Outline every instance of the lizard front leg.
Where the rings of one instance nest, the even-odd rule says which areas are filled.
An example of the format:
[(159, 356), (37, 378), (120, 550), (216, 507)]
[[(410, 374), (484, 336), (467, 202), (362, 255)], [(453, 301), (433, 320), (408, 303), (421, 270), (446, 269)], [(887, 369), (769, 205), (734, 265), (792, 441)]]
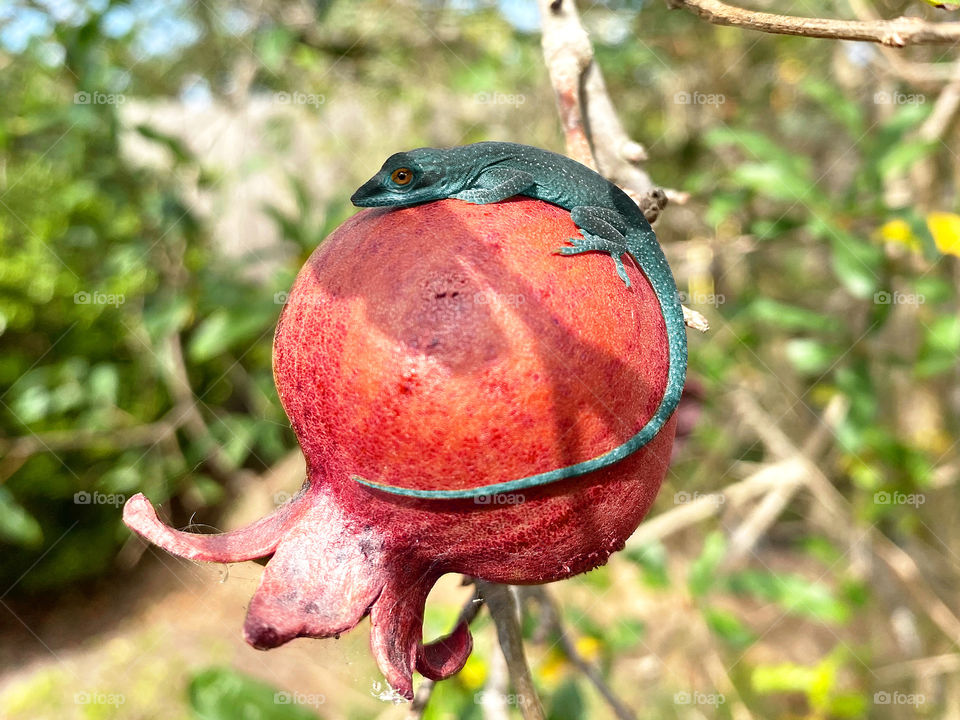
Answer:
[(557, 252), (564, 255), (574, 255), (590, 251), (606, 252), (613, 258), (618, 276), (629, 289), (631, 285), (621, 258), (622, 254), (628, 251), (625, 233), (627, 229), (627, 223), (619, 212), (605, 207), (589, 206), (578, 206), (571, 209), (571, 217), (582, 233), (582, 238), (573, 237), (568, 239), (573, 247), (562, 247)]
[(449, 196), (474, 204), (487, 204), (501, 201), (517, 195), (534, 185), (533, 176), (524, 171), (512, 168), (502, 167), (493, 167), (481, 173), (479, 177), (468, 188)]

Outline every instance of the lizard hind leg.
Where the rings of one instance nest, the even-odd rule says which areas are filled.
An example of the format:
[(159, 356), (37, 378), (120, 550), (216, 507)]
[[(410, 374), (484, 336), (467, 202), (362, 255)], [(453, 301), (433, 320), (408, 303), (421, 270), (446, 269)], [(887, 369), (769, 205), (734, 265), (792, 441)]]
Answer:
[(572, 237), (567, 240), (572, 244), (558, 249), (557, 254), (572, 255), (594, 251), (608, 253), (614, 261), (617, 274), (629, 289), (631, 284), (620, 256), (629, 250), (623, 230), (627, 229), (622, 218), (616, 211), (601, 207), (579, 206), (571, 209), (571, 217), (580, 230), (583, 238)]

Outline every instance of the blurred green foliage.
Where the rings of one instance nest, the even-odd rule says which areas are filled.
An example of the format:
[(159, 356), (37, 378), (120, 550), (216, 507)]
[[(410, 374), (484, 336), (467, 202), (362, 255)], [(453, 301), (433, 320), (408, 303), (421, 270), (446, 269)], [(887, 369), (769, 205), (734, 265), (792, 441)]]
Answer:
[(305, 695), (275, 689), (253, 678), (228, 668), (207, 668), (195, 674), (189, 683), (188, 694), (190, 706), (197, 720), (317, 720), (318, 716), (313, 710), (323, 705), (325, 698), (321, 695)]
[[(563, 149), (537, 36), (524, 26), (525, 3), (268, 3), (256, 8), (219, 3), (134, 5), (112, 1), (79, 5), (65, 14), (21, 1), (0, 22), (37, 14), (33, 32), (0, 36), (0, 450), (0, 585), (6, 594), (29, 595), (108, 574), (129, 534), (120, 521), (120, 500), (138, 491), (166, 505), (176, 525), (223, 504), (237, 471), (263, 472), (296, 445), (273, 389), (269, 347), (284, 293), (307, 254), (352, 211), (346, 197), (397, 142), (406, 147), (501, 139)], [(850, 527), (877, 527), (896, 541), (956, 557), (958, 404), (960, 206), (956, 196), (955, 133), (936, 140), (922, 135), (935, 99), (883, 73), (874, 49), (721, 29), (653, 3), (610, 1), (583, 9), (599, 63), (628, 132), (648, 146), (648, 170), (658, 183), (690, 193), (688, 205), (668, 208), (657, 228), (685, 291), (714, 326), (709, 336), (691, 338), (691, 375), (704, 385), (704, 416), (677, 459), (655, 512), (669, 510), (673, 491), (714, 492), (768, 458), (762, 445), (731, 418), (730, 389), (746, 387), (798, 445), (824, 422), (823, 409), (838, 399), (848, 409), (830, 429), (833, 445), (819, 466), (851, 506)], [(878, 680), (867, 665), (891, 650), (871, 627), (887, 616), (889, 599), (851, 569), (850, 548), (810, 528), (805, 510), (791, 506), (748, 567), (726, 569), (727, 525), (717, 520), (681, 550), (656, 542), (613, 559), (633, 572), (633, 591), (681, 608), (717, 644), (735, 692), (757, 717), (865, 718), (886, 710), (871, 704)], [(362, 145), (332, 141), (315, 160), (334, 187), (322, 197), (297, 173), (283, 172), (289, 202), (256, 208), (272, 221), (284, 253), (264, 274), (262, 256), (226, 254), (211, 211), (200, 210), (192, 194), (216, 190), (223, 171), (195, 155), (187, 142), (124, 114), (130, 103), (209, 102), (225, 108), (296, 91), (325, 97), (302, 112), (299, 123), (344, 124), (337, 108), (356, 103), (371, 134)], [(607, 568), (573, 580), (566, 620), (584, 657), (637, 693), (656, 717), (684, 717), (692, 680), (671, 674), (639, 688), (632, 674), (659, 630), (650, 618), (594, 599), (616, 597), (621, 579)], [(551, 719), (592, 716), (604, 705), (530, 613), (523, 628), (540, 650), (535, 668)], [(232, 671), (211, 669), (193, 677), (188, 701), (196, 717), (277, 716), (271, 689)], [(438, 685), (425, 718), (479, 717), (489, 650), (478, 646), (462, 673)], [(808, 662), (748, 654), (782, 621), (800, 635), (823, 629), (822, 655)], [(267, 125), (268, 147), (289, 150), (298, 126), (281, 118)], [(457, 610), (428, 610), (427, 636), (446, 633)], [(137, 162), (126, 149), (131, 136), (155, 149), (163, 163)], [(708, 694), (704, 714), (731, 718), (730, 699)], [(920, 626), (928, 654), (953, 651), (933, 630)], [(926, 563), (944, 574), (939, 587), (956, 587), (951, 561)], [(949, 57), (924, 50), (917, 59), (942, 63)], [(890, 16), (908, 8), (906, 0), (883, 6)], [(271, 157), (258, 157), (255, 172), (272, 169)], [(758, 623), (764, 610), (778, 619), (770, 628)]]
[[(134, 165), (122, 148), (121, 102), (96, 100), (145, 93), (159, 67), (148, 62), (127, 70), (132, 34), (105, 38), (101, 24), (118, 3), (97, 11), (86, 7), (84, 19), (52, 24), (49, 35), (35, 39), (0, 73), (0, 141), (4, 158), (0, 205), (0, 316), (5, 349), (0, 358), (0, 419), (6, 441), (0, 489), (0, 541), (6, 548), (0, 583), (19, 592), (37, 591), (105, 572), (128, 533), (120, 522), (121, 499), (141, 490), (157, 502), (177, 498), (191, 511), (222, 498), (206, 463), (212, 439), (223, 445), (230, 468), (264, 469), (293, 444), (275, 397), (270, 370), (270, 335), (281, 306), (272, 303), (273, 289), (245, 279), (245, 267), (218, 256), (203, 223), (185, 201), (181, 185), (186, 176), (209, 182), (181, 142), (144, 127), (126, 129), (160, 145), (170, 157), (170, 171), (157, 171)], [(195, 397), (177, 397), (177, 362), (170, 339), (184, 337), (183, 367)], [(212, 438), (186, 430), (189, 403), (206, 416)], [(155, 435), (126, 442), (129, 430), (158, 423)], [(63, 49), (62, 63), (46, 61), (52, 46)]]

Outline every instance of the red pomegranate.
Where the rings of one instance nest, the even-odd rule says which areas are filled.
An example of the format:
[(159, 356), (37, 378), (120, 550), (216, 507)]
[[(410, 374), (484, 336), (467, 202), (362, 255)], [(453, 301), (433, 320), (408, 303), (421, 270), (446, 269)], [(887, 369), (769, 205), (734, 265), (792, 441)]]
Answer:
[(342, 225), (313, 254), (295, 282), (279, 322), (274, 343), (274, 372), (279, 394), (307, 459), (307, 480), (301, 492), (273, 514), (245, 528), (218, 535), (185, 534), (162, 524), (145, 496), (133, 496), (123, 511), (126, 525), (171, 553), (198, 561), (235, 562), (271, 555), (248, 611), (243, 633), (253, 647), (270, 649), (297, 637), (331, 637), (351, 629), (369, 612), (373, 654), (393, 689), (412, 698), (412, 670), (438, 680), (459, 671), (472, 649), (466, 626), (433, 644), (421, 644), (425, 597), (441, 574), (455, 572), (513, 585), (550, 582), (595, 568), (622, 546), (652, 504), (666, 471), (675, 432), (675, 417), (649, 445), (612, 467), (516, 495), (488, 496), (475, 500), (427, 500), (401, 497), (359, 485), (351, 476), (412, 488), (467, 488), (513, 480), (596, 457), (630, 438), (652, 416), (664, 390), (668, 362), (665, 328), (655, 296), (637, 266), (626, 263), (633, 287), (625, 288), (608, 256), (596, 252), (567, 258), (554, 252), (578, 232), (566, 210), (539, 201), (518, 199), (482, 207), (450, 199), (406, 209), (362, 211)]

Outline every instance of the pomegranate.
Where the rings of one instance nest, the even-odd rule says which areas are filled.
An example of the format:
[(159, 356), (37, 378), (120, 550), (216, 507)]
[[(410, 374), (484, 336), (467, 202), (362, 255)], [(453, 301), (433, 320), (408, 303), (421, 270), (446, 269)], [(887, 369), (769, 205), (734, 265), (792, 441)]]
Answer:
[(391, 687), (410, 699), (413, 669), (439, 680), (461, 669), (473, 645), (466, 626), (431, 644), (421, 642), (426, 595), (442, 573), (456, 572), (500, 583), (527, 584), (555, 581), (597, 567), (624, 544), (650, 507), (665, 475), (675, 434), (676, 415), (650, 444), (612, 467), (514, 495), (489, 495), (467, 500), (429, 500), (401, 497), (365, 487), (351, 477), (411, 488), (469, 488), (512, 480), (594, 458), (629, 439), (654, 413), (665, 387), (668, 361), (665, 328), (654, 293), (637, 266), (627, 261), (632, 289), (619, 280), (610, 257), (596, 252), (567, 258), (554, 252), (578, 231), (565, 210), (536, 200), (518, 199), (487, 206), (447, 200), (405, 209), (362, 211), (342, 225), (316, 250), (298, 276), (278, 324), (274, 345), (274, 372), (278, 392), (307, 460), (307, 478), (301, 492), (271, 515), (241, 530), (209, 535), (180, 532), (162, 524), (144, 495), (132, 497), (123, 511), (126, 525), (171, 553), (194, 560), (236, 562), (271, 555), (247, 613), (243, 634), (253, 647), (270, 649), (297, 637), (333, 637), (352, 628), (369, 613), (372, 652)]

